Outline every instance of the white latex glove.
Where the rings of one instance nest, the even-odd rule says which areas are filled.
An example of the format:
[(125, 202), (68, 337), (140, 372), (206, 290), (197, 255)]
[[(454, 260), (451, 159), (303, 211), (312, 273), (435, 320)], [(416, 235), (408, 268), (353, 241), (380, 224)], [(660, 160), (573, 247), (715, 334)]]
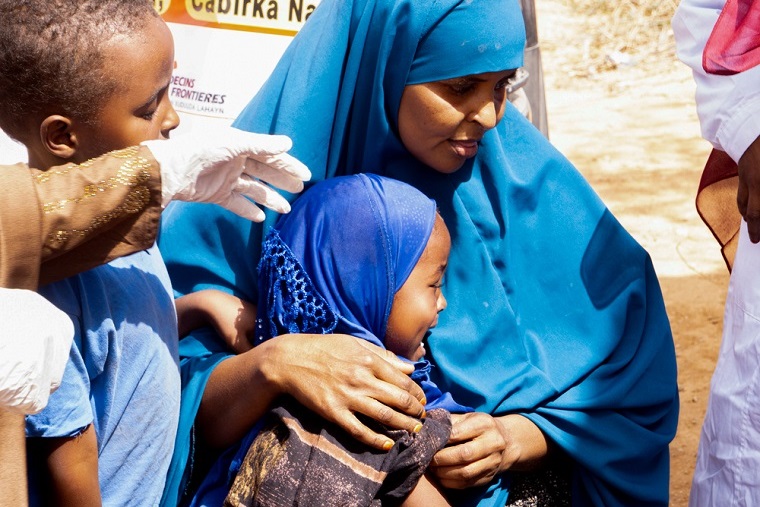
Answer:
[(0, 407), (12, 411), (25, 414), (33, 414), (42, 410), (47, 404), (49, 396), (60, 384), (69, 355), (74, 334), (73, 324), (69, 317), (37, 293), (28, 290), (0, 288)]
[(162, 193), (162, 204), (164, 208), (171, 200), (216, 203), (245, 218), (255, 221), (263, 221), (265, 214), (253, 201), (280, 213), (287, 213), (290, 209), (289, 203), (272, 188), (276, 187), (292, 193), (300, 192), (303, 188), (303, 182), (312, 176), (307, 167), (286, 152), (291, 148), (292, 142), (288, 136), (255, 134), (230, 127), (226, 127), (201, 134), (190, 134), (166, 140), (145, 141), (141, 144), (150, 149), (160, 166)]

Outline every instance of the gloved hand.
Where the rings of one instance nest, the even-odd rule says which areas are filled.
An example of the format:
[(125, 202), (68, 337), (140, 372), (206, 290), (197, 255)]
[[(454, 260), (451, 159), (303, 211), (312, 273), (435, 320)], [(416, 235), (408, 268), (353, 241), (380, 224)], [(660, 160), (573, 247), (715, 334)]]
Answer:
[(73, 323), (69, 317), (37, 293), (28, 290), (0, 288), (0, 407), (15, 412), (26, 414), (34, 414), (46, 407), (50, 393), (58, 388), (68, 360), (74, 332)]
[(171, 200), (216, 203), (245, 218), (255, 221), (262, 221), (265, 216), (263, 211), (246, 196), (259, 204), (284, 214), (290, 210), (290, 204), (271, 187), (275, 187), (294, 193), (303, 190), (303, 182), (311, 177), (311, 173), (305, 165), (286, 153), (293, 144), (287, 136), (255, 134), (230, 127), (199, 134), (190, 134), (166, 140), (145, 141), (141, 144), (150, 149), (160, 166), (162, 193), (162, 204), (164, 208)]

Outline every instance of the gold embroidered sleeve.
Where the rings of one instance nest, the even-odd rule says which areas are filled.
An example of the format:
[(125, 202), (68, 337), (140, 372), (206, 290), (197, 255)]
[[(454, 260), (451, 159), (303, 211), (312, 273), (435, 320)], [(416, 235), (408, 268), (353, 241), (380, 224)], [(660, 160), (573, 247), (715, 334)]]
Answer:
[(53, 168), (45, 172), (34, 171), (33, 182), (41, 207), (40, 211), (42, 248), (41, 284), (64, 278), (107, 262), (115, 258), (148, 248), (155, 241), (161, 209), (160, 177), (157, 164), (146, 147), (134, 147), (110, 153), (79, 165), (70, 164)]
[(0, 286), (11, 288), (36, 289), (41, 261), (42, 244), (41, 213), (39, 202), (35, 193), (32, 175), (28, 167), (22, 164), (0, 168)]

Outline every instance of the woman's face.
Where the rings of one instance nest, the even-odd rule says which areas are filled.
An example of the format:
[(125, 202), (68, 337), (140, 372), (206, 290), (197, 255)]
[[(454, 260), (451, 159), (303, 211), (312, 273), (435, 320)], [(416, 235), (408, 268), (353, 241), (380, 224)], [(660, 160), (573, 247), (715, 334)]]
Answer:
[(479, 143), (486, 131), (495, 127), (502, 118), (507, 98), (506, 89), (508, 80), (514, 73), (514, 69), (498, 72), (491, 72), (432, 82), (405, 86), (399, 109), (398, 122), (401, 141), (410, 153), (421, 162), (441, 173), (450, 174), (461, 168), (465, 161), (477, 154)]

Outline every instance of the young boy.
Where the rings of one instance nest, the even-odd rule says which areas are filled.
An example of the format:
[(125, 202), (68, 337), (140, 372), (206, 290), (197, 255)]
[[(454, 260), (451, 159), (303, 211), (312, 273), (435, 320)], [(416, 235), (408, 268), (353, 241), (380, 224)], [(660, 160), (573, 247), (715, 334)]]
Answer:
[[(42, 294), (73, 318), (76, 335), (61, 387), (51, 396), (47, 409), (27, 419), (31, 503), (62, 505), (154, 505), (160, 499), (174, 443), (179, 407), (176, 316), (170, 282), (156, 246), (40, 289)], [(27, 146), (30, 164), (43, 170), (69, 162), (80, 163), (110, 151), (136, 145), (143, 141), (167, 137), (179, 122), (167, 94), (174, 63), (172, 36), (148, 0), (0, 0), (0, 127)], [(139, 162), (127, 165), (119, 176), (83, 188), (79, 197), (47, 204), (47, 208), (74, 207), (96, 194), (124, 186), (132, 186), (130, 206), (138, 207), (152, 196), (144, 181), (146, 170)], [(60, 230), (52, 242), (87, 232), (78, 230)], [(96, 221), (109, 221), (109, 214), (103, 214)]]

